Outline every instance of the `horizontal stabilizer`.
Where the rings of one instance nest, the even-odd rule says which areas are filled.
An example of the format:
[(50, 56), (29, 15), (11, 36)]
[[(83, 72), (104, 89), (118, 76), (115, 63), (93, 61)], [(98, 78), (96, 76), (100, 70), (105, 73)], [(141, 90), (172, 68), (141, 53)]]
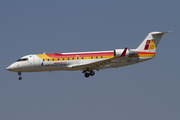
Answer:
[(151, 34), (161, 34), (170, 33), (174, 31), (168, 31), (166, 32), (158, 32), (157, 33), (155, 32)]

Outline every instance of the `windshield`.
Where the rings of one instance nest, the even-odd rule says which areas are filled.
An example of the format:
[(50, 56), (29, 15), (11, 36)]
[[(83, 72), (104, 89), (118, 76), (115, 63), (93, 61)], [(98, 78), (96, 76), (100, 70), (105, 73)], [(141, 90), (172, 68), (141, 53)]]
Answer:
[(28, 61), (28, 58), (21, 58), (23, 59), (19, 59), (15, 62), (24, 61)]

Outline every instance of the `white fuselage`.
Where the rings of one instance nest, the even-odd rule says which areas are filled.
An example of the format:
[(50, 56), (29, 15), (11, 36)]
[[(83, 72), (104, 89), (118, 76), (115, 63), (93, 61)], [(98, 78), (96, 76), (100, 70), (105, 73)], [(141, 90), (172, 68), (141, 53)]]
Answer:
[(162, 36), (166, 33), (170, 33), (168, 32), (152, 32), (147, 35), (147, 36), (137, 48), (128, 50), (127, 48), (123, 49), (116, 49), (113, 51), (104, 51), (88, 52), (66, 53), (60, 53), (44, 54), (40, 54), (28, 55), (21, 58), (5, 69), (9, 70), (7, 71), (18, 72), (19, 78), (20, 81), (22, 79), (21, 74), (21, 72), (32, 72), (49, 71), (68, 70), (66, 71), (82, 70), (85, 76), (85, 77), (94, 76), (95, 73), (94, 70), (98, 70), (102, 69), (120, 67), (137, 63), (145, 61), (150, 59), (154, 57), (156, 53), (156, 49), (160, 41)]
[[(38, 55), (34, 54), (33, 55), (27, 55), (19, 59), (19, 61), (17, 61), (10, 65), (9, 67), (7, 67), (7, 70), (15, 72), (40, 72), (40, 71), (58, 71), (58, 70), (67, 70), (67, 71), (74, 71), (74, 70), (84, 70), (84, 68), (72, 68), (71, 65), (83, 65), (83, 64), (90, 64), (90, 63), (95, 63), (100, 61), (106, 60), (111, 58), (115, 56), (111, 56), (106, 58), (93, 58), (93, 59), (89, 58), (89, 56), (85, 57), (82, 59), (82, 57), (80, 57), (77, 59), (78, 56), (81, 56), (82, 53), (92, 53), (92, 52), (82, 52), (82, 53), (65, 53), (63, 55), (68, 55), (69, 54), (76, 54), (74, 60), (71, 59), (71, 60), (69, 58), (65, 60), (44, 60), (42, 58), (38, 57)], [(123, 66), (134, 64), (139, 62), (141, 62), (152, 58), (152, 57), (126, 57), (122, 59), (117, 59), (107, 65), (102, 67), (101, 69), (106, 69), (106, 68), (122, 67)], [(100, 52), (93, 52), (93, 53), (104, 53), (101, 51)], [(113, 52), (113, 51), (108, 51), (108, 52)], [(104, 51), (107, 52), (107, 51)], [(79, 55), (76, 55), (79, 54)]]

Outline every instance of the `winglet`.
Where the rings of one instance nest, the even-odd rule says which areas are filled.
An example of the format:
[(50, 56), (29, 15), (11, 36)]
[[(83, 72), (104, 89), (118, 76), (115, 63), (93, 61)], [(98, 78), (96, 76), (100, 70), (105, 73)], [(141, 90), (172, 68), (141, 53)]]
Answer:
[(123, 52), (119, 57), (124, 57), (126, 55), (127, 47), (126, 47)]

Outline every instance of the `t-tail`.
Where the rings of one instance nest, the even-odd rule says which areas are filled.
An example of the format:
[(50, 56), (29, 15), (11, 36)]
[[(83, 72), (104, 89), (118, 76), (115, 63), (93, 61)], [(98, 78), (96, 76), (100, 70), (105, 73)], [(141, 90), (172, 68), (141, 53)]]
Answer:
[(153, 32), (149, 33), (142, 43), (137, 47), (135, 51), (137, 51), (138, 55), (141, 60), (146, 60), (154, 57), (156, 53), (156, 50), (161, 39), (164, 34), (167, 33), (172, 32), (170, 31), (166, 32)]
[(168, 33), (172, 31), (167, 31), (169, 32), (152, 32), (148, 34), (148, 35), (144, 40), (139, 46), (136, 50), (138, 51), (151, 52), (156, 52), (157, 47), (162, 37), (165, 33)]

